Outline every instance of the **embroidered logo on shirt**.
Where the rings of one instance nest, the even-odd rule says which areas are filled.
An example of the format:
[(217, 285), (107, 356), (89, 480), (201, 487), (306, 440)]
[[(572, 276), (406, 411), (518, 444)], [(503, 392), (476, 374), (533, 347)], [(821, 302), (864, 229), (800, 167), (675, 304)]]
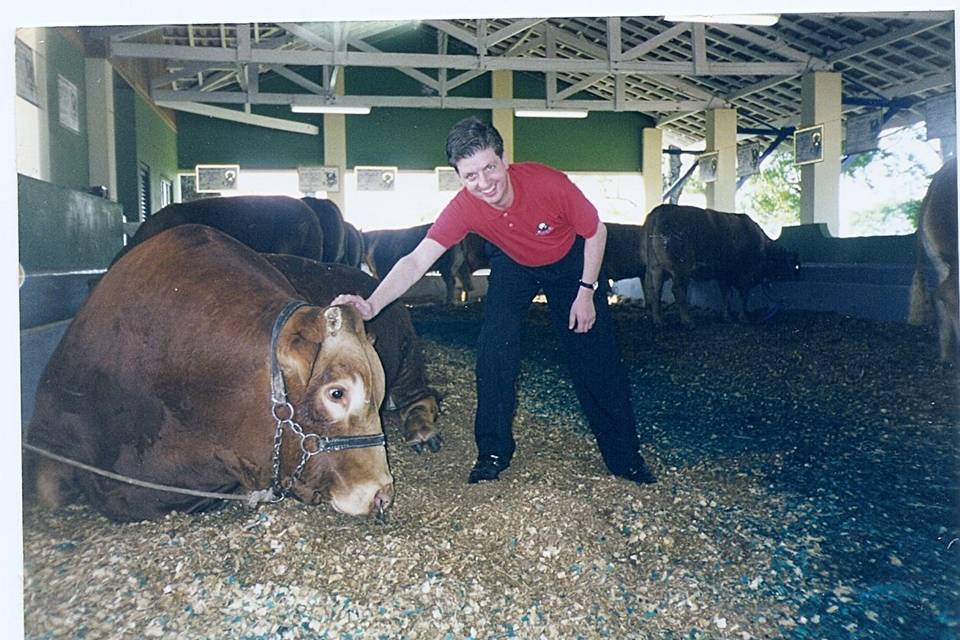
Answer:
[(546, 235), (552, 232), (554, 228), (545, 222), (538, 222), (536, 230), (536, 234), (539, 236)]

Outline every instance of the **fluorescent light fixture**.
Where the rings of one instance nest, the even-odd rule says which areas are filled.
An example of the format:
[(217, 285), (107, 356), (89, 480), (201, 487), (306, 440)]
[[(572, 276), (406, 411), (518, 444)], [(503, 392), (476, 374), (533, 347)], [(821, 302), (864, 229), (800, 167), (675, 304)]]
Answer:
[(779, 19), (779, 14), (721, 14), (717, 15), (692, 15), (688, 16), (676, 15), (663, 16), (665, 21), (674, 22), (692, 22), (722, 24), (729, 24), (763, 26), (771, 26), (777, 23)]
[(589, 112), (585, 110), (559, 109), (535, 110), (523, 109), (516, 109), (513, 114), (517, 117), (529, 117), (552, 118), (586, 118)]
[(351, 106), (329, 105), (315, 105), (291, 104), (291, 111), (298, 113), (316, 113), (337, 114), (366, 115), (370, 113), (371, 108), (367, 106)]

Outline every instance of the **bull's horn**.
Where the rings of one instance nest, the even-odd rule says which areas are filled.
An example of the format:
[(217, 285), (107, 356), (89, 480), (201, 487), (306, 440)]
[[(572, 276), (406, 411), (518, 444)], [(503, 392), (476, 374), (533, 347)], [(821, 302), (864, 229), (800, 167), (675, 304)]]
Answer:
[(340, 306), (336, 306), (325, 309), (324, 316), (326, 320), (327, 331), (328, 335), (333, 336), (341, 329), (343, 321), (342, 310)]

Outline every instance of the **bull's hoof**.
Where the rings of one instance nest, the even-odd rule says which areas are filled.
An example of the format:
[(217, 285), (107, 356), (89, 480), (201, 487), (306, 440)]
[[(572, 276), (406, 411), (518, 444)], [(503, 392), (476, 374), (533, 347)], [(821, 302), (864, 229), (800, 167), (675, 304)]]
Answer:
[(440, 433), (436, 433), (424, 440), (419, 440), (411, 444), (412, 449), (418, 454), (422, 454), (427, 448), (433, 453), (438, 452), (442, 446), (442, 438)]

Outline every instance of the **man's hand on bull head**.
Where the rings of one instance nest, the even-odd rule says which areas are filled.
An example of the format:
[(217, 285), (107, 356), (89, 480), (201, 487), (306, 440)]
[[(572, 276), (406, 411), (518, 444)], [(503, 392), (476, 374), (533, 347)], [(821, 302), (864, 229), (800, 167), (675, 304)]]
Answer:
[(369, 301), (361, 296), (353, 294), (341, 294), (332, 300), (329, 306), (340, 305), (349, 305), (356, 309), (364, 321), (368, 321), (374, 317), (378, 312)]

